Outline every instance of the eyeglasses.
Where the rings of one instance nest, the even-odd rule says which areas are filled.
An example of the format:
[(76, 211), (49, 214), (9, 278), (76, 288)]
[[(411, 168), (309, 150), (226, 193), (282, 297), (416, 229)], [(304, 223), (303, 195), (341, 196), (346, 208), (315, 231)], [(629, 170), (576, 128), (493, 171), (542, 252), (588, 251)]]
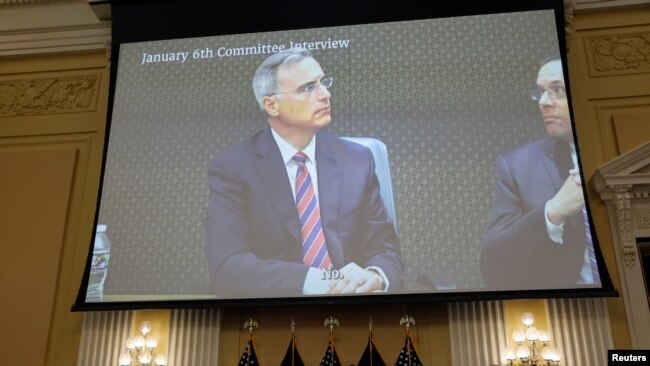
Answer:
[(536, 88), (531, 91), (531, 99), (536, 102), (539, 102), (543, 97), (546, 92), (549, 98), (553, 99), (557, 99), (566, 97), (566, 90), (564, 86), (555, 86), (545, 89), (540, 89)]
[(279, 94), (293, 93), (298, 94), (312, 94), (321, 86), (328, 90), (332, 87), (333, 83), (333, 77), (329, 76), (330, 77), (325, 77), (319, 81), (315, 81), (304, 85), (293, 91), (280, 91), (269, 94), (268, 96)]

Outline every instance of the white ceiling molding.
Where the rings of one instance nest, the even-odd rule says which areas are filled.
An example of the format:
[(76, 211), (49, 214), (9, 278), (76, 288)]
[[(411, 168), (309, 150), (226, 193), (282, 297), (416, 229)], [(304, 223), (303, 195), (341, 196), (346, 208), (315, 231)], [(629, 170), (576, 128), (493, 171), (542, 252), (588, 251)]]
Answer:
[(101, 21), (86, 0), (0, 0), (0, 52), (0, 56), (7, 56), (105, 49), (107, 53), (110, 49), (111, 29), (110, 21)]
[(578, 13), (582, 12), (597, 11), (603, 11), (644, 6), (650, 6), (650, 0), (570, 0), (575, 2), (575, 11)]

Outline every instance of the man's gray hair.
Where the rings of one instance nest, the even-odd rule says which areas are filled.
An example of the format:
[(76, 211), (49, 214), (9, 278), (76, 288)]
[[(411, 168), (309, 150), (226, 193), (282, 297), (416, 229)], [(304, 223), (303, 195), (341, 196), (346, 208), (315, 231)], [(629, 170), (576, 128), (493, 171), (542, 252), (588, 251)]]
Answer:
[(265, 59), (256, 71), (252, 84), (254, 93), (259, 106), (264, 112), (265, 110), (263, 102), (263, 98), (277, 92), (277, 72), (280, 67), (286, 65), (291, 65), (301, 61), (307, 58), (312, 58), (310, 50), (299, 48), (290, 48), (274, 54)]

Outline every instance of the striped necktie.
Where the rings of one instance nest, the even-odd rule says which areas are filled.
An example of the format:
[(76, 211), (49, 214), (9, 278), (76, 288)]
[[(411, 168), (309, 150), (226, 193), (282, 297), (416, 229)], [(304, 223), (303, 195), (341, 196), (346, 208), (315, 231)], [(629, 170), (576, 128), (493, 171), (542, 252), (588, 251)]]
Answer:
[(588, 250), (589, 256), (593, 277), (593, 284), (601, 284), (600, 276), (598, 270), (594, 247), (593, 244), (593, 240), (591, 234), (588, 216), (587, 214), (586, 207), (583, 207), (583, 217), (585, 226), (586, 236), (586, 245)]
[(305, 164), (307, 157), (303, 152), (298, 152), (292, 158), (298, 165), (295, 184), (295, 197), (298, 214), (301, 227), (303, 258), (303, 263), (310, 266), (320, 268), (329, 268), (331, 265), (331, 260), (328, 253), (321, 224), (320, 211), (313, 184), (307, 168)]

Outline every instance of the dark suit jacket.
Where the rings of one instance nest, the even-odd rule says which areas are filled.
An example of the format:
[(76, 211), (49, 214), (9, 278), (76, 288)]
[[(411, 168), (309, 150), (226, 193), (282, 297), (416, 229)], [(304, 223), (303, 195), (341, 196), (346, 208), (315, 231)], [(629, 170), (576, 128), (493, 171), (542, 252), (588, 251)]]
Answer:
[[(209, 169), (210, 202), (207, 211), (206, 234), (206, 252), (213, 291), (220, 297), (278, 297), (301, 295), (308, 266), (302, 262), (301, 237), (297, 210), (281, 153), (268, 128), (215, 156)], [(363, 268), (374, 266), (380, 267), (389, 279), (391, 291), (400, 288), (403, 269), (398, 240), (392, 224), (389, 220), (381, 198), (372, 155), (366, 147), (320, 132), (316, 140), (316, 162), (318, 173), (319, 201), (321, 219), (328, 250), (334, 267), (338, 269), (353, 261)]]
[(502, 155), (497, 158), (495, 189), (488, 224), (481, 245), (480, 266), (484, 278), (490, 288), (503, 289), (542, 289), (575, 287), (583, 264), (586, 239), (582, 212), (570, 217), (564, 225), (563, 245), (550, 241), (546, 228), (544, 213), (544, 206), (559, 190), (568, 176), (569, 170), (573, 167), (569, 144), (547, 137), (519, 147)]

